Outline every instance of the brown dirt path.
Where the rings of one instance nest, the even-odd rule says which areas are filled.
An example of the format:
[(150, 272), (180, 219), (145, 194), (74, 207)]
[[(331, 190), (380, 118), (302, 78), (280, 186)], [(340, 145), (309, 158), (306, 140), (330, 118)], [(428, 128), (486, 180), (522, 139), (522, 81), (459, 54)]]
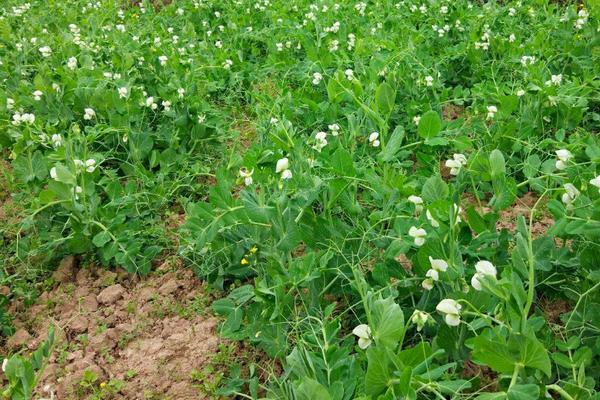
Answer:
[(18, 314), (15, 323), (18, 332), (7, 341), (4, 351), (15, 351), (25, 346), (34, 348), (44, 339), (51, 324), (57, 327), (54, 350), (39, 387), (47, 398), (52, 391), (57, 399), (175, 399), (180, 400), (205, 398), (189, 374), (193, 371), (202, 369), (219, 350), (220, 341), (216, 333), (217, 320), (209, 314), (211, 300), (206, 289), (193, 275), (192, 271), (183, 268), (177, 262), (163, 263), (152, 276), (140, 280), (124, 273), (116, 273), (92, 265), (78, 267), (75, 257), (66, 257), (54, 275), (55, 287), (41, 295), (37, 303), (22, 314)]

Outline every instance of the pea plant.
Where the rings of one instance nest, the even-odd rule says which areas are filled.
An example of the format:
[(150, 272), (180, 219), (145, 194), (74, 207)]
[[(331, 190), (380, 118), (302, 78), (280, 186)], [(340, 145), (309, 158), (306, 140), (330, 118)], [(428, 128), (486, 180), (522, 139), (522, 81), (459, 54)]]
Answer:
[[(600, 372), (600, 139), (600, 27), (597, 1), (575, 3), (534, 0), (499, 2), (384, 0), (357, 1), (183, 0), (168, 4), (111, 0), (56, 3), (8, 0), (0, 12), (0, 95), (0, 145), (11, 163), (25, 216), (14, 244), (17, 257), (77, 252), (138, 274), (148, 273), (156, 256), (165, 251), (176, 251), (199, 276), (226, 293), (212, 307), (222, 319), (221, 336), (254, 344), (283, 367), (260, 382), (255, 374), (225, 382), (218, 395), (252, 398), (317, 399), (475, 398), (480, 399), (598, 399)], [(179, 206), (187, 216), (174, 246), (160, 222)]]

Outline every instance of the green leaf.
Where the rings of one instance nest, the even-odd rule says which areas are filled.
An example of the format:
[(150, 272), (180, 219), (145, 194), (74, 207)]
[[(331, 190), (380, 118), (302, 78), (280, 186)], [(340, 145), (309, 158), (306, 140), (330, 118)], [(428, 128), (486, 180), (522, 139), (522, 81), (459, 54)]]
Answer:
[(447, 138), (443, 137), (434, 137), (432, 138), (427, 138), (424, 143), (425, 145), (430, 146), (447, 146), (450, 142)]
[(503, 373), (512, 373), (517, 365), (538, 369), (550, 377), (551, 363), (547, 351), (541, 343), (535, 338), (527, 335), (518, 334), (514, 334), (509, 337), (508, 343), (495, 335), (492, 340), (487, 338), (482, 334), (473, 340), (474, 347), (473, 354), (473, 360), (479, 363), (483, 363), (495, 371)]
[(475, 400), (502, 400), (506, 399), (507, 396), (505, 392), (496, 392), (492, 393), (483, 393), (476, 397)]
[(528, 178), (532, 178), (536, 176), (540, 173), (541, 159), (537, 154), (533, 154), (527, 158), (523, 167), (523, 171), (524, 175)]
[(493, 181), (494, 193), (494, 197), (490, 200), (490, 204), (496, 211), (505, 209), (513, 204), (517, 196), (517, 192), (518, 190), (516, 182), (513, 178), (501, 178)]
[(13, 162), (14, 175), (20, 180), (26, 183), (30, 182), (36, 179), (41, 180), (47, 177), (48, 171), (45, 159), (41, 152), (39, 150), (32, 154), (30, 153), (22, 155)]
[(231, 299), (227, 298), (214, 301), (212, 307), (214, 312), (219, 315), (227, 317), (221, 327), (221, 332), (225, 335), (232, 333), (236, 331), (240, 328), (242, 320), (243, 314), (241, 307), (235, 305), (235, 303)]
[(403, 313), (399, 305), (397, 305), (392, 297), (375, 301), (372, 308), (372, 318), (374, 325), (373, 333), (376, 343), (394, 349), (401, 342), (404, 335), (404, 318)]
[(505, 176), (506, 172), (505, 161), (504, 157), (501, 151), (496, 149), (491, 152), (489, 157), (490, 165), (490, 171), (492, 179)]
[(345, 88), (337, 81), (343, 81), (345, 78), (342, 72), (337, 70), (334, 75), (328, 82), (326, 87), (329, 101), (332, 103), (338, 103), (343, 97), (344, 92), (345, 94)]
[(76, 184), (76, 180), (75, 176), (71, 173), (71, 171), (61, 164), (57, 164), (55, 167), (56, 171), (56, 181), (69, 185), (74, 185)]
[(94, 236), (92, 240), (93, 244), (97, 247), (102, 247), (111, 240), (110, 234), (106, 231), (101, 231), (101, 232)]
[(385, 348), (371, 346), (367, 351), (367, 371), (365, 377), (365, 392), (367, 395), (376, 396), (386, 390), (389, 381), (391, 377), (390, 368), (390, 358)]
[(392, 86), (385, 82), (383, 82), (376, 88), (375, 98), (378, 111), (385, 116), (386, 116), (393, 110), (396, 96), (396, 91), (392, 87)]
[(393, 160), (396, 154), (400, 150), (405, 135), (405, 131), (402, 126), (398, 125), (394, 130), (391, 135), (389, 139), (385, 145), (385, 148), (381, 151), (380, 156), (382, 161), (387, 162)]
[(466, 211), (467, 217), (467, 221), (472, 230), (479, 234), (480, 234), (488, 230), (488, 226), (482, 216), (478, 213), (474, 207), (469, 207)]
[(516, 362), (514, 355), (509, 350), (508, 345), (496, 338), (493, 340), (486, 339), (482, 334), (473, 340), (474, 347), (473, 354), (473, 360), (479, 363), (485, 364), (495, 371), (503, 373), (512, 373)]
[(298, 400), (315, 400), (313, 399), (331, 400), (332, 398), (325, 386), (313, 379), (307, 378), (306, 377), (302, 379), (302, 383), (298, 387), (295, 392), (295, 398)]
[(355, 176), (356, 172), (353, 163), (352, 157), (350, 153), (343, 147), (339, 147), (333, 154), (331, 157), (331, 166), (334, 171), (338, 174), (342, 176)]
[(535, 400), (539, 398), (540, 391), (538, 386), (534, 384), (517, 384), (508, 389), (507, 396), (508, 400)]
[(442, 123), (441, 119), (438, 113), (433, 110), (431, 110), (422, 115), (418, 127), (418, 132), (421, 137), (426, 139), (431, 138), (438, 135), (441, 131)]
[(449, 189), (447, 184), (443, 180), (440, 176), (435, 175), (427, 179), (423, 186), (421, 195), (423, 199), (427, 202), (432, 203), (438, 200), (445, 199), (449, 196)]

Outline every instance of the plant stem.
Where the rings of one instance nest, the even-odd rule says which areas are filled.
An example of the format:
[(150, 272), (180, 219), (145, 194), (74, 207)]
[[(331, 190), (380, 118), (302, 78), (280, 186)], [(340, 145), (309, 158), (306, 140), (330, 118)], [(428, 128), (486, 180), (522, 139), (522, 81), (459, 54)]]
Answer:
[(560, 394), (562, 398), (566, 399), (567, 400), (574, 400), (574, 398), (566, 392), (563, 388), (556, 384), (551, 384), (553, 385), (548, 385), (545, 387), (549, 390), (552, 390)]

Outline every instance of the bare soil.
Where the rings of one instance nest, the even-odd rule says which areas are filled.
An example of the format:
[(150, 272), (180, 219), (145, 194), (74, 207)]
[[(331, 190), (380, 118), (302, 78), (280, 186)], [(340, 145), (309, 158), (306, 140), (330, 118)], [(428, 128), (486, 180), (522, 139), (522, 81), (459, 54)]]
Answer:
[[(528, 192), (516, 199), (510, 207), (501, 211), (496, 226), (497, 231), (505, 229), (513, 233), (517, 230), (517, 221), (520, 216), (525, 217), (526, 221), (529, 221), (531, 211), (539, 200), (539, 196), (533, 192)], [(544, 210), (545, 201), (541, 201), (534, 213), (534, 217), (532, 225), (532, 233), (534, 237), (538, 237), (544, 235), (550, 227), (554, 224), (554, 220), (550, 214)], [(485, 206), (479, 207), (475, 198), (470, 194), (464, 194), (463, 199), (466, 206), (474, 205), (478, 212), (488, 213), (493, 210), (489, 207)]]
[(152, 276), (142, 279), (122, 273), (116, 273), (93, 265), (78, 267), (75, 257), (66, 257), (53, 276), (56, 285), (41, 295), (36, 305), (15, 317), (17, 332), (7, 342), (2, 352), (13, 352), (26, 347), (33, 349), (47, 337), (48, 328), (53, 324), (56, 328), (56, 341), (54, 350), (39, 387), (46, 387), (45, 397), (52, 391), (58, 399), (83, 399), (102, 394), (102, 399), (206, 399), (190, 375), (193, 371), (202, 369), (218, 353), (221, 342), (216, 333), (217, 320), (208, 311), (211, 300), (204, 285), (194, 277), (192, 272), (173, 262), (164, 262)]

